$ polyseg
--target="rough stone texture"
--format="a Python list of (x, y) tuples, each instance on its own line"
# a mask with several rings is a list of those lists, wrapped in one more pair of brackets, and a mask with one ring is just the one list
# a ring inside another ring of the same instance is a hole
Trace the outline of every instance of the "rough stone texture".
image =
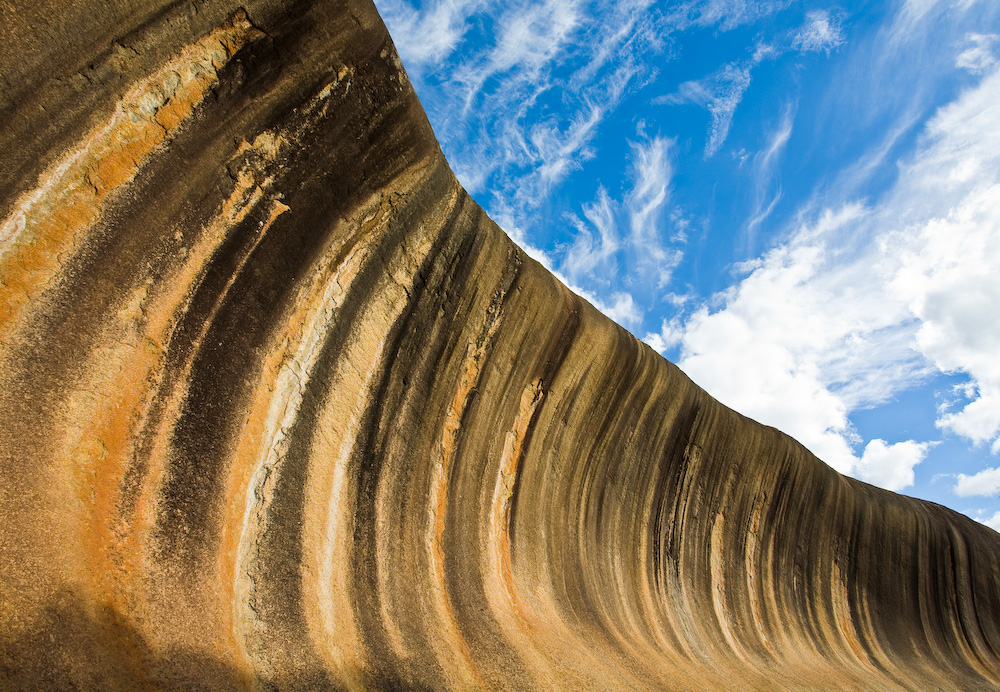
[(995, 689), (1000, 682), (1000, 535), (942, 507), (896, 495), (838, 475), (785, 435), (740, 416), (710, 398), (674, 367), (574, 295), (509, 241), (457, 184), (369, 0), (208, 2), (20, 0), (0, 8), (0, 689), (212, 689)]

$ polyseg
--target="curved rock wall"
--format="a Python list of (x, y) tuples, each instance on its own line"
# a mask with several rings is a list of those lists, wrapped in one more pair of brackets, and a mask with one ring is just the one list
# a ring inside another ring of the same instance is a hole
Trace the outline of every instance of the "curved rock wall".
[(208, 2), (27, 0), (2, 6), (0, 108), (0, 666), (2, 689), (837, 689), (994, 689), (1000, 682), (1000, 535), (944, 508), (885, 492), (836, 474), (789, 437), (720, 406), (669, 363), (575, 296), (509, 241), (454, 180), (371, 2)]

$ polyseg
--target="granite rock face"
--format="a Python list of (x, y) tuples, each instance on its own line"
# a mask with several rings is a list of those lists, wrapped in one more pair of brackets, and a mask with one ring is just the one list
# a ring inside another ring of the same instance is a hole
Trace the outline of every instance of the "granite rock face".
[(1000, 535), (944, 508), (896, 495), (838, 475), (788, 436), (738, 415), (708, 396), (677, 369), (569, 291), (511, 242), (455, 182), (374, 7), (368, 0), (210, 2), (19, 0), (0, 9), (0, 688), (58, 690), (221, 689), (668, 689), (995, 689), (1000, 683)]

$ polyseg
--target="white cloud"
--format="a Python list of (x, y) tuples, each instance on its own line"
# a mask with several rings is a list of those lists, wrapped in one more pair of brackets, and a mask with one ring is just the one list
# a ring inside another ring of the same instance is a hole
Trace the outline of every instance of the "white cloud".
[(914, 37), (926, 31), (932, 23), (931, 21), (938, 12), (932, 10), (937, 10), (942, 0), (903, 0), (889, 30), (888, 37), (890, 44), (897, 44), (912, 41)]
[(543, 194), (554, 184), (562, 181), (571, 170), (579, 165), (580, 159), (593, 158), (593, 152), (588, 150), (587, 145), (594, 135), (603, 114), (600, 108), (592, 106), (588, 112), (580, 112), (564, 130), (550, 123), (544, 123), (533, 127), (529, 134), (528, 138), (533, 148), (532, 156), (538, 163), (537, 171), (539, 180), (546, 189), (532, 191)]
[(954, 490), (955, 494), (963, 497), (976, 496), (987, 496), (1000, 494), (1000, 468), (987, 468), (973, 475), (958, 474)]
[[(859, 462), (851, 447), (858, 441), (847, 417), (851, 405), (869, 404), (892, 395), (893, 388), (885, 386), (876, 375), (886, 363), (900, 356), (894, 349), (885, 353), (883, 333), (896, 323), (905, 306), (898, 302), (887, 305), (870, 295), (878, 276), (870, 270), (870, 257), (854, 258), (855, 271), (837, 271), (838, 254), (827, 246), (840, 230), (864, 217), (864, 209), (854, 206), (824, 217), (814, 228), (801, 229), (795, 241), (768, 252), (751, 274), (724, 296), (724, 307), (712, 313), (704, 308), (689, 318), (683, 333), (680, 367), (716, 398), (744, 414), (789, 433), (836, 469), (849, 473)], [(851, 385), (850, 402), (838, 389), (841, 377)], [(845, 361), (850, 361), (852, 373), (842, 373)], [(909, 359), (911, 371), (919, 364)]]
[(674, 318), (671, 320), (663, 320), (660, 332), (649, 332), (641, 339), (656, 351), (662, 355), (668, 350), (680, 344), (684, 334), (684, 330), (679, 318)]
[(841, 23), (824, 11), (809, 12), (805, 25), (790, 35), (785, 35), (776, 43), (758, 41), (755, 45), (750, 59), (730, 62), (703, 79), (686, 81), (679, 85), (677, 92), (653, 99), (653, 103), (668, 104), (694, 104), (705, 108), (711, 113), (712, 123), (705, 151), (705, 157), (710, 158), (720, 149), (728, 136), (735, 112), (751, 82), (752, 69), (765, 60), (774, 60), (791, 50), (802, 52), (827, 52), (845, 42)]
[(583, 214), (587, 223), (572, 215), (570, 219), (576, 230), (576, 234), (574, 242), (567, 251), (561, 263), (562, 269), (571, 276), (579, 276), (594, 275), (599, 269), (613, 273), (615, 268), (613, 262), (615, 254), (621, 245), (617, 224), (618, 205), (610, 199), (606, 190), (600, 186), (596, 202), (583, 205)]
[(991, 518), (977, 520), (981, 523), (991, 528), (996, 531), (1000, 532), (1000, 512), (996, 512)]
[(656, 216), (661, 213), (667, 200), (669, 186), (673, 173), (673, 168), (669, 153), (672, 141), (661, 137), (655, 137), (644, 145), (632, 143), (632, 149), (635, 159), (634, 185), (628, 199), (630, 218), (630, 227), (633, 239), (638, 242), (644, 242), (656, 237), (655, 228)]
[(682, 4), (673, 11), (672, 23), (680, 29), (685, 29), (691, 25), (706, 26), (719, 25), (723, 31), (728, 31), (742, 25), (753, 23), (762, 18), (779, 11), (791, 4), (789, 0), (694, 0)]
[[(586, 285), (606, 287), (620, 282), (620, 271), (625, 266), (630, 285), (657, 289), (666, 286), (682, 255), (680, 250), (666, 241), (667, 235), (675, 245), (683, 242), (683, 233), (669, 235), (666, 224), (683, 225), (684, 221), (679, 213), (672, 214), (670, 220), (666, 220), (673, 172), (672, 152), (673, 140), (656, 136), (630, 145), (632, 160), (630, 186), (620, 202), (612, 199), (603, 186), (599, 187), (595, 201), (582, 207), (582, 218), (574, 214), (568, 217), (575, 231), (573, 241), (565, 250), (559, 267), (572, 281)], [(634, 306), (626, 311), (623, 306), (606, 310), (620, 316), (629, 315), (629, 319), (615, 319), (636, 327), (641, 321), (641, 312)]]
[[(679, 367), (718, 399), (744, 414), (791, 434), (834, 468), (845, 473), (865, 473), (873, 482), (891, 483), (896, 490), (905, 478), (902, 466), (883, 470), (890, 457), (877, 457), (878, 446), (870, 447), (867, 463), (855, 455), (854, 446), (861, 441), (848, 420), (850, 410), (884, 401), (922, 372), (922, 359), (908, 347), (912, 333), (896, 326), (905, 313), (905, 305), (898, 301), (881, 302), (875, 294), (879, 283), (878, 273), (872, 271), (871, 256), (860, 256), (844, 267), (836, 266), (840, 256), (828, 246), (831, 235), (864, 215), (860, 208), (852, 207), (830, 216), (814, 228), (800, 232), (799, 241), (768, 252), (758, 267), (726, 296), (725, 307), (713, 313), (704, 308), (685, 323)], [(893, 446), (891, 459), (904, 460), (903, 452), (913, 448)], [(893, 373), (891, 381), (885, 382), (886, 372)]]
[(831, 17), (827, 11), (818, 10), (807, 13), (806, 23), (794, 35), (792, 41), (792, 48), (804, 52), (828, 52), (844, 42), (844, 36), (842, 27), (839, 21)]
[(568, 281), (558, 273), (555, 267), (555, 263), (549, 255), (543, 250), (534, 246), (531, 242), (528, 234), (519, 224), (516, 219), (505, 213), (494, 216), (494, 220), (516, 245), (522, 249), (527, 255), (539, 263), (549, 271), (556, 275), (559, 280), (568, 285)]
[(769, 139), (768, 145), (766, 149), (759, 153), (759, 167), (765, 170), (769, 170), (773, 167), (776, 160), (785, 147), (791, 135), (794, 116), (794, 108), (786, 108), (782, 115), (781, 122)]
[(517, 83), (537, 82), (542, 73), (559, 55), (571, 39), (582, 20), (580, 2), (576, 0), (546, 0), (532, 3), (517, 2), (506, 5), (496, 25), (497, 33), (494, 43), (482, 54), (461, 65), (456, 81), (466, 87), (465, 108), (469, 108), (487, 80), (492, 76), (507, 74)]
[(421, 68), (426, 64), (440, 61), (452, 53), (461, 41), (467, 29), (467, 18), (484, 4), (482, 0), (439, 0), (429, 3), (427, 9), (419, 11), (404, 0), (378, 0), (379, 12), (386, 24), (390, 28), (395, 46), (411, 77), (418, 78)]
[(578, 90), (590, 84), (608, 64), (626, 65), (641, 59), (646, 48), (662, 48), (659, 32), (654, 26), (649, 8), (656, 0), (614, 0), (609, 3), (599, 4), (586, 41), (589, 46), (589, 52), (585, 65), (575, 72), (568, 83), (570, 89)]
[[(532, 226), (536, 215), (552, 192), (596, 153), (592, 145), (605, 119), (614, 112), (628, 91), (636, 88), (655, 71), (649, 58), (665, 48), (656, 26), (658, 13), (649, 11), (650, 0), (598, 1), (577, 0), (509, 1), (485, 0), (485, 9), (465, 23), (473, 28), (448, 57), (426, 66), (427, 79), (438, 87), (424, 92), (416, 85), (447, 157), (459, 180), (493, 216), (510, 216), (523, 226)], [(399, 32), (386, 18), (394, 37)], [(379, 0), (380, 5), (401, 0)]]
[(660, 137), (655, 137), (645, 142), (631, 145), (634, 160), (633, 185), (626, 198), (625, 204), (629, 215), (630, 241), (635, 252), (635, 263), (639, 270), (657, 279), (657, 288), (664, 288), (668, 283), (681, 255), (679, 251), (669, 249), (663, 244), (664, 230), (662, 222), (670, 191), (670, 183), (674, 172), (670, 151), (674, 141)]
[[(517, 245), (523, 249), (528, 256), (537, 261), (551, 273), (571, 291), (589, 302), (598, 310), (617, 323), (628, 328), (635, 328), (640, 325), (645, 313), (629, 293), (622, 291), (614, 292), (610, 297), (610, 301), (604, 300), (593, 292), (582, 287), (561, 271), (548, 253), (534, 246), (529, 242), (527, 233), (519, 227), (512, 217), (501, 216), (496, 219)], [(603, 214), (600, 202), (592, 207), (598, 218)], [(611, 204), (610, 199), (606, 203)]]
[(868, 443), (856, 468), (856, 473), (860, 479), (889, 490), (898, 491), (912, 485), (914, 481), (914, 467), (924, 459), (931, 443), (917, 443), (912, 440), (888, 445), (881, 439), (873, 439)]
[(872, 176), (884, 170), (887, 165), (892, 165), (889, 159), (905, 136), (918, 126), (919, 108), (913, 108), (897, 119), (877, 144), (864, 153), (856, 160), (839, 171), (834, 179), (827, 187), (824, 193), (824, 198), (838, 200), (865, 197), (869, 189)]
[(1000, 40), (1000, 36), (992, 34), (966, 33), (965, 42), (968, 47), (963, 52), (959, 54), (956, 60), (956, 66), (965, 69), (974, 74), (981, 75), (989, 71), (997, 62), (994, 52), (994, 47)]
[(697, 311), (683, 327), (680, 367), (721, 401), (752, 417), (790, 433), (838, 470), (855, 473), (887, 487), (900, 488), (929, 447), (913, 441), (890, 446), (872, 441), (859, 458), (854, 449), (862, 442), (847, 419), (851, 411), (883, 403), (933, 372), (966, 373), (972, 398), (960, 411), (941, 411), (938, 422), (941, 429), (1000, 448), (1000, 323), (993, 318), (1000, 297), (1000, 145), (1000, 71), (995, 73), (942, 109), (927, 124), (916, 154), (900, 165), (897, 183), (873, 205), (847, 204), (837, 212), (825, 211), (817, 223), (796, 228), (786, 242), (744, 266), (752, 273), (722, 295), (720, 309)]
[(995, 454), (1000, 450), (1000, 440), (995, 439), (1000, 428), (1000, 395), (992, 389), (984, 391), (980, 388), (978, 397), (960, 412), (946, 414), (938, 420), (939, 427), (951, 430), (969, 439), (975, 443), (983, 443), (992, 439), (991, 452)]
[(632, 296), (625, 292), (615, 292), (610, 297), (610, 302), (603, 300), (592, 292), (585, 289), (573, 283), (557, 270), (547, 266), (554, 276), (562, 282), (574, 293), (591, 303), (595, 308), (618, 324), (632, 330), (641, 323), (645, 313), (636, 303)]
[[(768, 145), (754, 156), (753, 176), (754, 186), (754, 201), (750, 219), (747, 225), (752, 246), (754, 231), (773, 211), (782, 196), (782, 189), (779, 183), (774, 194), (768, 195), (774, 175), (775, 168), (791, 136), (794, 117), (794, 107), (787, 107), (784, 111), (779, 125), (770, 135)], [(765, 203), (769, 196), (770, 200)]]
[(923, 211), (924, 220), (911, 219), (908, 227), (883, 237), (885, 249), (902, 260), (889, 289), (906, 302), (921, 324), (915, 338), (918, 347), (943, 372), (968, 374), (977, 396), (960, 411), (942, 414), (937, 425), (979, 443), (992, 441), (994, 453), (1000, 446), (1000, 361), (995, 357), (1000, 350), (1000, 324), (992, 317), (1000, 300), (1000, 274), (997, 270), (1000, 253), (1000, 134), (994, 124), (1000, 121), (1000, 70), (985, 78), (981, 84), (941, 111), (928, 124), (927, 148), (904, 170), (901, 188), (894, 205), (902, 209), (901, 217)]
[(734, 63), (724, 67), (717, 83), (718, 87), (709, 102), (708, 107), (712, 117), (711, 133), (706, 148), (706, 157), (711, 157), (719, 150), (727, 137), (731, 126), (734, 113), (751, 81), (750, 65), (745, 63), (741, 64)]
[(599, 302), (594, 303), (596, 307), (617, 323), (627, 327), (634, 327), (642, 322), (643, 315), (643, 311), (638, 307), (630, 294), (622, 292), (617, 292), (611, 295), (612, 303), (610, 304)]
[(731, 126), (734, 113), (751, 81), (752, 62), (748, 61), (738, 61), (727, 64), (705, 79), (685, 82), (680, 85), (676, 93), (654, 99), (653, 103), (680, 104), (689, 103), (702, 106), (709, 110), (712, 120), (709, 136), (705, 151), (705, 157), (710, 158), (719, 150), (727, 137)]

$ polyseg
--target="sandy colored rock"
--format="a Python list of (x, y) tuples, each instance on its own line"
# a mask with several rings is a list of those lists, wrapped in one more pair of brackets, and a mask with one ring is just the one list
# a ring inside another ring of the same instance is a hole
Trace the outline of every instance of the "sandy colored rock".
[(55, 690), (225, 689), (866, 690), (927, 689), (984, 690), (1000, 687), (1000, 535), (947, 509), (877, 489), (839, 475), (781, 432), (744, 418), (712, 399), (681, 372), (571, 292), (514, 245), (456, 183), (375, 9), (368, 0), (210, 2), (21, 0), (0, 4), (0, 483), (0, 688)]

